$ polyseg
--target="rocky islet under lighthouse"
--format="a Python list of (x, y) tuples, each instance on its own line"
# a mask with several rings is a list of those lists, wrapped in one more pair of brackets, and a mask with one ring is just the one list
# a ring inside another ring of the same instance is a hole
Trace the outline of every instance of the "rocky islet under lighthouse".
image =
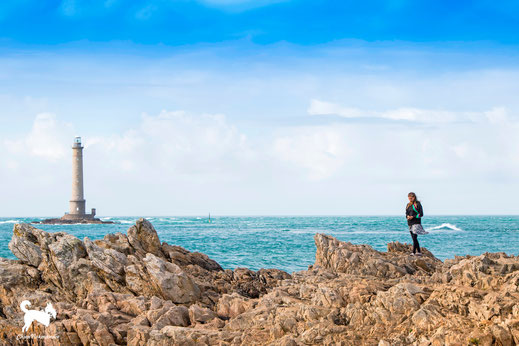
[(81, 141), (81, 137), (76, 136), (72, 148), (72, 192), (71, 199), (69, 202), (69, 212), (60, 218), (48, 219), (41, 221), (41, 223), (55, 224), (64, 223), (114, 223), (110, 221), (103, 221), (95, 217), (96, 209), (92, 208), (89, 214), (86, 213), (86, 201), (84, 197), (83, 174), (83, 148)]

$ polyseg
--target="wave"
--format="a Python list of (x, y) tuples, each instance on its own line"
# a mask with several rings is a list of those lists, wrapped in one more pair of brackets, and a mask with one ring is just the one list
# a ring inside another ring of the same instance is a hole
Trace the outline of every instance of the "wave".
[(127, 220), (118, 220), (118, 222), (120, 222), (122, 224), (131, 224), (135, 223), (135, 221)]
[(462, 231), (462, 229), (461, 229), (456, 226), (449, 223), (444, 223), (442, 224), (434, 227), (426, 228), (426, 232), (427, 231), (435, 230), (448, 229), (456, 231)]
[[(171, 224), (184, 223), (199, 223), (195, 220), (173, 220), (169, 221)], [(202, 219), (200, 220), (206, 221), (206, 219)]]
[(12, 223), (15, 224), (13, 223), (18, 223), (21, 221), (17, 220), (3, 220), (5, 221), (0, 221), (0, 224)]

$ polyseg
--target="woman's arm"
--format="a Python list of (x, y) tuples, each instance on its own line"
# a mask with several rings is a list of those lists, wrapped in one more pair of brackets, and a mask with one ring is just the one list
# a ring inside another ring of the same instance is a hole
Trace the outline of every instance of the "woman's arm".
[(421, 203), (417, 203), (417, 211), (418, 215), (417, 216), (418, 218), (422, 218), (423, 216), (423, 209)]
[(410, 219), (414, 218), (412, 215), (413, 212), (411, 207), (407, 205), (406, 206), (406, 216), (407, 220), (411, 220)]

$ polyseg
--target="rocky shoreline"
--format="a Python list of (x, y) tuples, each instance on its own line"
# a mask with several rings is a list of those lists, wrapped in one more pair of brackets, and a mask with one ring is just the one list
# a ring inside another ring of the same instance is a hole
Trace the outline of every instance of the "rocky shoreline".
[(112, 224), (115, 222), (111, 221), (104, 221), (98, 218), (88, 218), (72, 219), (56, 218), (52, 218), (50, 219), (46, 219), (39, 221), (33, 221), (30, 223), (35, 224)]
[[(498, 253), (459, 257), (442, 262), (424, 248), (424, 257), (409, 257), (410, 245), (395, 242), (388, 244), (388, 252), (379, 252), (367, 245), (354, 245), (323, 234), (315, 234), (316, 263), (307, 270), (290, 274), (276, 269), (262, 269), (257, 271), (241, 268), (223, 270), (219, 264), (202, 253), (190, 252), (180, 247), (161, 242), (151, 223), (141, 218), (125, 233), (108, 234), (101, 240), (79, 239), (64, 232), (47, 233), (28, 224), (15, 224), (9, 247), (18, 260), (0, 259), (0, 344), (7, 345), (268, 345), (519, 345), (519, 257)], [(24, 323), (20, 303), (29, 299), (32, 309), (41, 310), (50, 301), (58, 313), (47, 328), (35, 321), (24, 335), (21, 330)]]

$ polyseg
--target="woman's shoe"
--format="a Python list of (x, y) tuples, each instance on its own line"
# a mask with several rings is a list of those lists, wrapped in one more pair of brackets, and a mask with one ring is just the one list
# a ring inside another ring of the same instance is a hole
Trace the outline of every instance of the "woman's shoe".
[(422, 256), (424, 255), (420, 252), (419, 252), (414, 255), (418, 256)]
[(410, 256), (415, 256), (415, 253), (411, 253)]

